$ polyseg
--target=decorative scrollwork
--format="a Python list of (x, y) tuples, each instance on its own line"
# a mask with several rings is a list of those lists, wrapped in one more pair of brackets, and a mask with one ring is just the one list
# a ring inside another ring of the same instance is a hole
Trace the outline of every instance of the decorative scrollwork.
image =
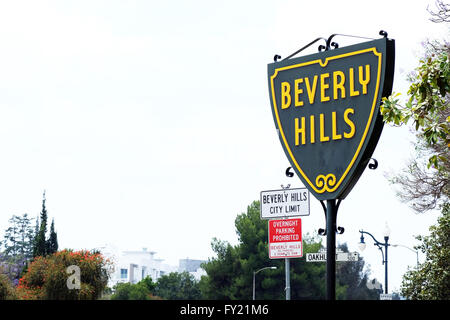
[[(332, 40), (335, 36), (339, 36), (355, 38), (364, 39), (374, 40), (374, 38), (358, 36), (353, 35), (341, 34), (332, 34), (332, 35), (328, 37), (328, 39), (321, 37), (317, 38), (303, 47), (298, 50), (285, 58), (282, 60), (287, 60), (293, 57), (313, 44), (317, 42), (322, 40), (326, 42), (324, 46), (323, 44), (318, 46), (318, 50), (319, 52), (326, 51), (339, 48), (339, 44), (337, 42), (333, 42)], [(382, 30), (378, 34), (384, 37), (387, 38), (387, 32)], [(275, 54), (274, 58), (274, 62), (278, 62), (281, 58), (281, 56)]]
[[(370, 159), (369, 159), (369, 163), (368, 165), (369, 169), (375, 170), (376, 168), (377, 170), (378, 165), (378, 161), (376, 159), (372, 158)], [(370, 162), (370, 160), (374, 160), (373, 161), (373, 163)]]
[(325, 191), (329, 192), (333, 192), (331, 188), (336, 184), (336, 177), (335, 175), (330, 173), (331, 174), (325, 175), (318, 175), (315, 182), (316, 185), (320, 190), (317, 192), (321, 193)]
[(295, 174), (291, 171), (292, 167), (288, 167), (285, 172), (285, 175), (288, 177), (293, 177), (294, 175)]
[[(327, 234), (327, 229), (326, 225), (327, 219), (327, 208), (324, 202), (325, 201), (320, 201), (321, 204), (324, 212), (325, 218), (325, 228), (319, 228), (318, 230), (318, 234), (321, 236), (326, 236)], [(335, 232), (338, 234), (343, 234), (345, 230), (346, 229), (340, 226), (336, 226), (335, 228)], [(336, 208), (334, 214), (336, 215), (335, 218), (337, 218), (337, 212), (339, 208), (341, 201), (339, 198), (336, 204)]]
[(319, 228), (318, 230), (318, 234), (321, 236), (326, 236), (327, 232), (326, 227), (326, 215), (327, 215), (326, 211), (326, 207), (324, 203), (324, 201), (320, 201), (321, 204), (324, 212), (325, 218), (325, 228)]
[(379, 35), (384, 36), (382, 37), (387, 38), (388, 34), (386, 31), (382, 30), (380, 30), (379, 33)]

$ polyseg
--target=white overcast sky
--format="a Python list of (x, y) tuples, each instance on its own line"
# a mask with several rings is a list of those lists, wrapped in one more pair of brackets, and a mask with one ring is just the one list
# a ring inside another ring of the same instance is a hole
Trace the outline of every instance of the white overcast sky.
[[(396, 40), (396, 68), (394, 90), (406, 93), (406, 74), (414, 68), (421, 53), (421, 44), (427, 37), (441, 39), (448, 35), (446, 27), (428, 22), (427, 5), (435, 6), (432, 1), (72, 1), (17, 1), (0, 1), (0, 233), (6, 228), (8, 219), (14, 214), (39, 215), (43, 193), (46, 189), (49, 218), (54, 218), (61, 248), (91, 248), (112, 244), (122, 249), (149, 248), (168, 263), (176, 265), (180, 258), (206, 259), (213, 256), (210, 245), (213, 236), (236, 244), (234, 220), (264, 190), (278, 189), (281, 185), (302, 186), (297, 178), (286, 178), (283, 173), (289, 165), (276, 134), (269, 103), (266, 69), (275, 54), (286, 56), (317, 37), (340, 33), (378, 38), (381, 28)], [(380, 162), (377, 170), (366, 170), (349, 196), (342, 202), (338, 216), (338, 224), (347, 230), (336, 238), (339, 243), (347, 242), (351, 250), (356, 250), (361, 227), (381, 239), (385, 222), (389, 222), (392, 242), (412, 247), (417, 244), (414, 235), (426, 233), (430, 225), (436, 222), (437, 213), (415, 215), (406, 205), (399, 202), (385, 177), (384, 172), (399, 170), (413, 153), (412, 136), (407, 129), (385, 127), (374, 156)], [(403, 248), (391, 248), (389, 266), (390, 289), (398, 289), (404, 272), (415, 263), (415, 254)], [(311, 216), (303, 218), (303, 232), (316, 233), (326, 222), (318, 200), (312, 200)], [(384, 272), (379, 251), (369, 243), (363, 255), (370, 267), (373, 276), (383, 283)], [(335, 38), (341, 47), (354, 42), (344, 38)]]

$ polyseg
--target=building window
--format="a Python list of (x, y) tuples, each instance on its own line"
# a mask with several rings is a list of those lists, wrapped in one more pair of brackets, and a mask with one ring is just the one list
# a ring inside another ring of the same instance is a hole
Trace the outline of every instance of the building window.
[(127, 279), (128, 275), (128, 270), (126, 269), (120, 269), (120, 278), (123, 279)]

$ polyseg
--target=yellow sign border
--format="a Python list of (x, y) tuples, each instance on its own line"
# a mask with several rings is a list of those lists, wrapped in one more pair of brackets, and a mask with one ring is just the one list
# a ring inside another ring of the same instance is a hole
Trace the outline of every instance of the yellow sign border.
[[(271, 89), (274, 112), (276, 117), (279, 131), (287, 151), (294, 164), (303, 177), (313, 189), (316, 193), (330, 192), (334, 192), (340, 185), (349, 172), (360, 152), (367, 135), (373, 117), (378, 95), (381, 75), (382, 54), (377, 51), (375, 47), (365, 49), (347, 53), (330, 57), (327, 57), (322, 63), (322, 59), (318, 59), (293, 65), (277, 68), (271, 78)], [(277, 108), (274, 85), (274, 80), (280, 71), (282, 71), (302, 67), (318, 63), (322, 67), (326, 67), (329, 61), (365, 53), (373, 52), (378, 58), (377, 81), (372, 106), (367, 124), (357, 149), (350, 163), (337, 183), (336, 178), (332, 173), (325, 174), (321, 174), (316, 177), (316, 185), (313, 184), (300, 167), (297, 161), (293, 155), (292, 151), (287, 142), (284, 131), (282, 127)], [(315, 186), (317, 185), (320, 189)]]

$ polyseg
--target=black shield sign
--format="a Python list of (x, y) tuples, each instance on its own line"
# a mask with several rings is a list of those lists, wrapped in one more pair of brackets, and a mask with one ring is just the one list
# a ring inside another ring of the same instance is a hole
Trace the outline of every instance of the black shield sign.
[(383, 127), (383, 123), (379, 108), (382, 97), (390, 95), (392, 89), (395, 48), (394, 40), (384, 38), (376, 40), (274, 63), (268, 65), (269, 92), (273, 116), (282, 146), (292, 166), (304, 184), (318, 200), (344, 199), (361, 175), (368, 163), (377, 143)]

